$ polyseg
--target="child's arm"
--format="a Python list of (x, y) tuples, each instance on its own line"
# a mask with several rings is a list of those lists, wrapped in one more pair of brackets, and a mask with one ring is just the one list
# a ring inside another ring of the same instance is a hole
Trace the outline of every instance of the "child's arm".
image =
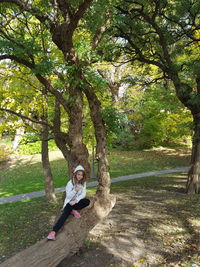
[(70, 202), (70, 201), (76, 194), (77, 193), (76, 190), (75, 190), (71, 180), (67, 183), (66, 190), (66, 196), (63, 207), (64, 208), (66, 204)]
[(84, 182), (83, 187), (81, 191), (81, 194), (76, 197), (77, 203), (82, 199), (85, 198), (86, 194), (86, 182), (85, 184)]

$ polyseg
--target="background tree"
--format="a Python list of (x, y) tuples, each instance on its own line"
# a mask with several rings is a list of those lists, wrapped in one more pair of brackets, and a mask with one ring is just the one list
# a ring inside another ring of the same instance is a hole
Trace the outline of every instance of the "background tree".
[(117, 22), (116, 26), (117, 30), (116, 35), (122, 38), (121, 44), (127, 56), (128, 60), (141, 62), (145, 64), (156, 66), (160, 71), (160, 78), (163, 77), (172, 81), (178, 98), (191, 112), (193, 117), (194, 128), (193, 145), (191, 161), (191, 166), (188, 175), (188, 180), (186, 189), (188, 193), (199, 193), (200, 187), (200, 126), (200, 105), (199, 101), (200, 87), (200, 70), (199, 66), (200, 62), (199, 53), (200, 49), (199, 44), (199, 23), (200, 5), (199, 1), (195, 1), (187, 0), (179, 2), (175, 1), (159, 1), (155, 0), (149, 1), (125, 1), (117, 6), (118, 14), (116, 18)]
[(44, 91), (40, 88), (40, 84), (33, 79), (27, 78), (25, 73), (21, 72), (17, 67), (17, 72), (4, 69), (4, 74), (1, 81), (1, 85), (0, 98), (1, 100), (0, 109), (8, 114), (7, 119), (1, 126), (1, 132), (6, 130), (9, 132), (10, 136), (14, 135), (14, 141), (16, 138), (16, 132), (22, 129), (27, 131), (32, 134), (34, 133), (36, 140), (32, 140), (32, 142), (41, 141), (41, 156), (44, 176), (46, 196), (48, 200), (55, 201), (56, 199), (54, 191), (53, 180), (50, 164), (49, 157), (48, 143), (49, 137), (49, 131), (52, 127), (48, 123), (48, 107), (47, 96)]
[[(129, 130), (127, 141), (129, 142), (129, 147), (142, 148), (150, 148), (156, 146), (168, 146), (187, 143), (186, 141), (191, 134), (192, 121), (190, 112), (184, 106), (177, 98), (172, 84), (164, 80), (157, 79), (160, 75), (155, 67), (152, 67), (147, 71), (145, 67), (135, 63), (135, 68), (137, 65), (137, 69), (130, 71), (126, 79), (126, 87), (119, 102), (120, 109), (127, 118), (127, 127)], [(120, 138), (115, 141), (118, 142), (124, 142)]]

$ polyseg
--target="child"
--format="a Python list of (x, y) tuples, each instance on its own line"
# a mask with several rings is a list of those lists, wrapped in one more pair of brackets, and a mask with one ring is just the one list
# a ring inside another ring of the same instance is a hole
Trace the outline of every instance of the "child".
[(80, 213), (76, 210), (84, 209), (83, 208), (89, 205), (90, 201), (89, 199), (85, 198), (86, 194), (86, 176), (84, 168), (80, 165), (79, 165), (75, 168), (74, 173), (72, 179), (67, 183), (66, 190), (66, 197), (64, 202), (62, 215), (60, 217), (56, 223), (53, 227), (53, 231), (51, 231), (47, 237), (48, 240), (55, 240), (55, 237), (57, 233), (64, 224), (66, 220), (71, 213), (77, 218), (81, 217)]

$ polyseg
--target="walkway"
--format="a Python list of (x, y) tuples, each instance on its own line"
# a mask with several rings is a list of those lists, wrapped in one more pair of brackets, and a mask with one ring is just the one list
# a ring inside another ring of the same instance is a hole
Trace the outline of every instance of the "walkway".
[[(177, 172), (188, 171), (189, 167), (179, 167), (181, 168), (176, 168), (165, 170), (158, 171), (154, 171), (136, 174), (125, 176), (121, 176), (116, 178), (112, 178), (111, 181), (111, 183), (128, 180), (139, 178), (147, 177), (162, 174), (175, 173)], [(0, 198), (0, 204), (15, 202), (26, 200), (31, 200), (29, 199), (40, 197), (45, 195), (45, 191), (43, 190), (39, 191), (30, 193), (23, 194), (10, 196), (6, 197)], [(87, 187), (94, 187), (99, 183), (96, 181), (92, 182), (87, 183)], [(65, 192), (65, 187), (60, 187), (62, 188), (57, 188), (55, 189), (55, 193)]]

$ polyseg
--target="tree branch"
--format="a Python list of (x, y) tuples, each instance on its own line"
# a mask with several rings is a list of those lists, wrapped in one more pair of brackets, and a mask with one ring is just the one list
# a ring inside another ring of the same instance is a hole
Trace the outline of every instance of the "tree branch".
[(52, 23), (49, 16), (47, 14), (43, 15), (41, 15), (42, 12), (41, 11), (37, 9), (32, 7), (32, 5), (28, 4), (28, 1), (24, 2), (19, 0), (0, 0), (0, 3), (11, 3), (17, 5), (20, 9), (20, 10), (29, 12), (30, 13), (34, 15), (39, 21), (43, 23), (44, 22), (48, 20), (48, 21)]
[(16, 112), (12, 110), (5, 108), (0, 108), (1, 111), (4, 111), (17, 116), (21, 118), (32, 122), (37, 124), (46, 125), (51, 128), (53, 127), (47, 123), (42, 121), (36, 120), (33, 119), (18, 112)]
[(36, 66), (35, 65), (27, 60), (20, 58), (14, 55), (13, 55), (3, 54), (5, 55), (0, 55), (0, 60), (9, 59), (14, 61), (27, 67), (31, 69), (32, 69)]
[(123, 32), (123, 30), (119, 27), (117, 27), (120, 32), (121, 32), (120, 36), (123, 38), (125, 38), (134, 49), (136, 53), (137, 57), (136, 55), (135, 60), (136, 60), (146, 63), (158, 66), (160, 68), (164, 71), (166, 72), (167, 69), (166, 68), (164, 65), (157, 61), (149, 59), (144, 56), (142, 52), (139, 48), (131, 39), (127, 34)]

